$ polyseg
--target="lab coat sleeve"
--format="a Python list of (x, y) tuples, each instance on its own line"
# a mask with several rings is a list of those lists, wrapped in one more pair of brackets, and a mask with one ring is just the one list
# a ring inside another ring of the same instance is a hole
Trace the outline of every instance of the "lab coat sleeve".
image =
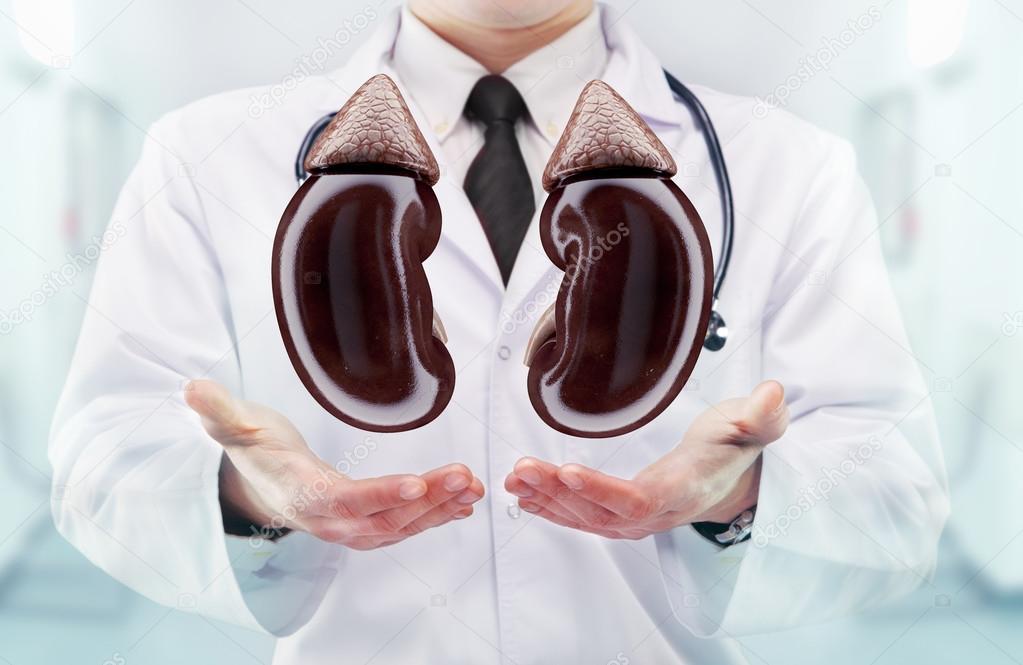
[(856, 170), (855, 155), (846, 143), (834, 141), (807, 195), (803, 211), (785, 242), (791, 258), (781, 262), (764, 313), (762, 336), (763, 377), (777, 379), (785, 386), (792, 421), (785, 435), (765, 449), (757, 515), (751, 541), (723, 550), (685, 527), (655, 537), (666, 588), (677, 618), (699, 637), (725, 637), (764, 632), (827, 619), (892, 599), (928, 581), (935, 565), (938, 540), (949, 510), (947, 485), (929, 394), (905, 334), (883, 260), (872, 201)]
[(54, 472), (52, 510), (57, 529), (92, 562), (129, 587), (159, 603), (276, 634), (288, 634), (307, 621), (336, 570), (338, 550), (300, 533), (275, 542), (224, 536), (218, 496), (218, 473), (223, 453), (182, 400), (182, 387), (189, 378), (213, 378), (239, 393), (240, 377), (235, 349), (240, 340), (232, 326), (225, 289), (195, 186), (171, 151), (173, 128), (157, 124), (149, 134), (165, 140), (148, 139), (116, 206), (85, 313), (81, 334), (52, 428), (49, 453)]

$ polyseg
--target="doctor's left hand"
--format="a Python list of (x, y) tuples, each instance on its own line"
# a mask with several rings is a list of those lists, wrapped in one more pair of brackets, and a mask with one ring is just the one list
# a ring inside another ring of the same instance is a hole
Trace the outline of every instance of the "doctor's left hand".
[(340, 473), (311, 450), (299, 432), (285, 416), (266, 406), (236, 399), (222, 386), (209, 380), (190, 381), (185, 391), (185, 402), (200, 415), (205, 431), (225, 449), (220, 470), (220, 503), (228, 533), (250, 535), (285, 529), (306, 531), (323, 540), (360, 550), (384, 547), (472, 514), (474, 505), (485, 494), (483, 485), (464, 464), (449, 464), (422, 474), (398, 474), (372, 478), (353, 479)]
[(729, 522), (757, 503), (762, 449), (781, 437), (789, 423), (782, 385), (772, 380), (759, 384), (749, 397), (726, 400), (706, 410), (694, 420), (680, 444), (665, 456), (644, 469), (632, 480), (617, 478), (579, 464), (556, 465), (532, 458), (521, 459), (505, 480), (505, 489), (519, 497), (520, 508), (562, 526), (617, 539), (637, 539), (695, 522)]

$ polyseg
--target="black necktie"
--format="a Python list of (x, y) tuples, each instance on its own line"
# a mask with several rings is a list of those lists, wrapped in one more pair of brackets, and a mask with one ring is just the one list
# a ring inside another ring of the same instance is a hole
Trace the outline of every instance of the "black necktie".
[(501, 76), (489, 75), (480, 79), (473, 88), (466, 104), (465, 113), (468, 118), (485, 124), (485, 143), (468, 169), (464, 184), (464, 188), (484, 228), (505, 284), (507, 284), (514, 263), (535, 210), (535, 204), (532, 183), (515, 135), (515, 122), (526, 113), (525, 102), (513, 84)]

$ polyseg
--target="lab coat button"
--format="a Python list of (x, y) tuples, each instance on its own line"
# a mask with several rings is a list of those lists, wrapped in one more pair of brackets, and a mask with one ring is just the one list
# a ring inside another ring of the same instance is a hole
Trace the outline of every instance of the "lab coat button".
[(507, 513), (510, 518), (514, 519), (518, 519), (521, 514), (521, 510), (516, 502), (508, 503), (507, 509)]
[(508, 360), (511, 355), (511, 349), (507, 346), (501, 346), (498, 351), (498, 356), (503, 360)]

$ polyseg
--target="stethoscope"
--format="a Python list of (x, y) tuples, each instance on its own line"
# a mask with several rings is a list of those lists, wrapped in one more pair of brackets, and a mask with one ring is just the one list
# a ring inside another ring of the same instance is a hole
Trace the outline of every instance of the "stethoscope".
[[(673, 95), (690, 110), (698, 127), (703, 134), (719, 191), (723, 221), (720, 259), (715, 269), (713, 284), (712, 309), (703, 345), (708, 351), (719, 351), (724, 347), (728, 336), (728, 328), (723, 318), (717, 311), (718, 301), (731, 258), (735, 223), (732, 191), (723, 153), (715, 128), (704, 106), (693, 92), (665, 69), (664, 74)], [(295, 176), (300, 185), (310, 176), (303, 166), (314, 142), (332, 120), (336, 113), (330, 113), (317, 120), (310, 128), (302, 141), (295, 163)]]

